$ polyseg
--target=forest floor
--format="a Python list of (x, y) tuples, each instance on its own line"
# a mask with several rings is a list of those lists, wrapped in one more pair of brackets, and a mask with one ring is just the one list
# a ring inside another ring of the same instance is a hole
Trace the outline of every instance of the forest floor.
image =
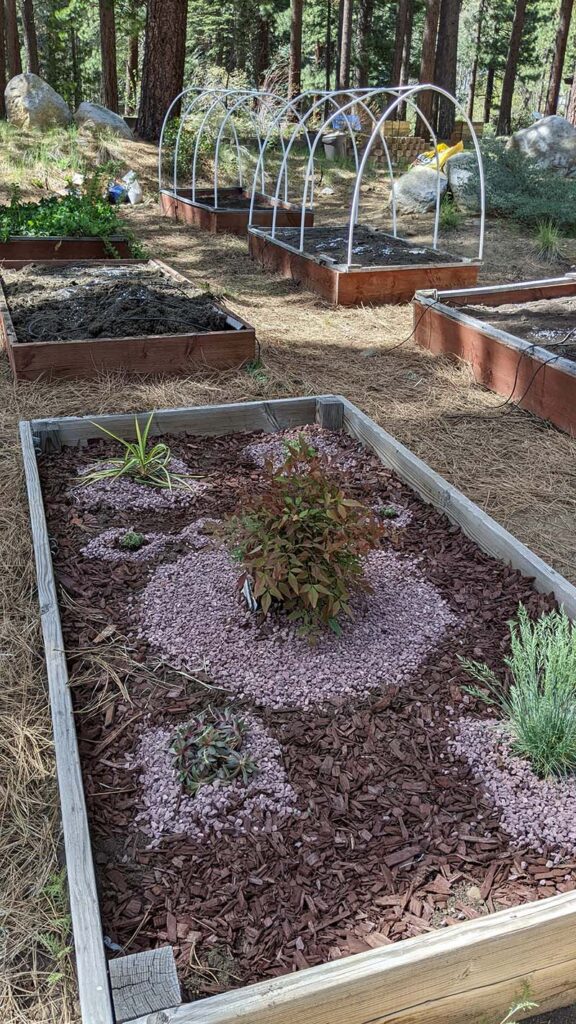
[[(335, 310), (313, 294), (264, 271), (249, 259), (245, 239), (202, 234), (159, 217), (154, 196), (157, 153), (152, 145), (118, 142), (97, 146), (90, 159), (135, 167), (145, 187), (146, 203), (125, 212), (128, 220), (150, 253), (171, 263), (199, 286), (209, 285), (232, 309), (256, 327), (262, 362), (244, 371), (219, 375), (199, 373), (184, 379), (138, 378), (115, 374), (97, 380), (14, 385), (5, 355), (0, 358), (0, 556), (4, 568), (1, 584), (0, 776), (3, 780), (0, 897), (3, 917), (0, 921), (0, 1018), (4, 1024), (31, 1024), (38, 1021), (71, 1024), (78, 1019), (68, 952), (69, 932), (59, 846), (59, 818), (33, 564), (16, 422), (31, 417), (94, 414), (330, 392), (341, 392), (571, 580), (576, 582), (575, 471), (576, 441), (474, 384), (469, 368), (418, 349), (411, 340), (412, 314), (410, 305)], [(560, 275), (576, 262), (576, 242), (564, 241), (561, 258), (551, 263), (539, 258), (534, 238), (509, 222), (489, 222), (481, 282), (501, 282)], [(29, 199), (65, 184), (66, 149), (56, 166), (42, 154), (33, 160), (29, 142), (13, 139), (0, 158), (0, 202), (8, 201), (11, 178)], [(342, 223), (343, 199), (352, 184), (349, 172), (326, 167), (319, 189), (332, 188), (332, 194), (320, 196), (320, 223)], [(387, 189), (373, 177), (368, 183), (361, 218), (377, 227), (386, 225)], [(465, 218), (441, 242), (450, 251), (470, 255), (475, 218)], [(423, 231), (430, 223), (412, 221), (405, 227), (415, 241), (428, 240)]]

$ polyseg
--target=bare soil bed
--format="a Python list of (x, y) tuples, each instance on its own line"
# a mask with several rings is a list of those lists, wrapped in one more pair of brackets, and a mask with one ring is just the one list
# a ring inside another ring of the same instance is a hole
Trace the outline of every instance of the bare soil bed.
[(3, 271), (3, 284), (18, 342), (69, 341), (85, 338), (120, 338), (141, 336), (230, 330), (226, 315), (214, 305), (213, 295), (177, 283), (159, 271), (134, 265), (125, 267), (72, 266), (55, 268), (33, 264), (18, 271)]
[(549, 350), (568, 359), (576, 360), (576, 299), (568, 297), (536, 300), (519, 304), (509, 303), (497, 306), (469, 305), (464, 306), (464, 312), (531, 343)]
[[(195, 477), (189, 493), (154, 492), (141, 503), (142, 485), (131, 484), (134, 500), (114, 501), (113, 485), (78, 487), (79, 473), (113, 453), (105, 441), (43, 457), (40, 463), (57, 579), (65, 595), (61, 605), (102, 907), (104, 934), (130, 952), (169, 942), (174, 948), (185, 997), (191, 999), (330, 960), (574, 887), (576, 839), (564, 825), (544, 847), (531, 839), (531, 805), (505, 818), (490, 762), (483, 766), (466, 738), (470, 721), (495, 732), (485, 708), (465, 693), (467, 679), (457, 655), (485, 660), (498, 671), (508, 644), (508, 623), (522, 601), (534, 617), (552, 605), (517, 573), (493, 560), (352, 440), (307, 427), (313, 441), (352, 495), (378, 511), (389, 526), (382, 548), (371, 554), (372, 597), (356, 601), (357, 616), (340, 639), (322, 636), (313, 647), (282, 620), (261, 620), (244, 609), (233, 584), (240, 571), (208, 537), (208, 521), (234, 512), (247, 483), (253, 492), (265, 486), (265, 458), (277, 459), (282, 444), (278, 435), (233, 435), (221, 438), (166, 437), (173, 454)], [(202, 800), (182, 795), (167, 751), (176, 726), (203, 710), (233, 705), (245, 718), (262, 775), (251, 776), (248, 787), (201, 788)], [(118, 532), (130, 528), (144, 533), (146, 542), (136, 553), (119, 549)], [(97, 650), (109, 668), (95, 670), (88, 653)], [(503, 759), (495, 739), (495, 762)]]
[[(390, 265), (413, 266), (432, 263), (436, 264), (458, 262), (459, 258), (449, 254), (415, 242), (408, 242), (382, 231), (378, 231), (363, 225), (355, 227), (353, 248), (354, 264), (362, 267), (383, 266)], [(339, 264), (347, 261), (348, 227), (325, 226), (305, 229), (304, 238), (304, 253), (318, 258), (325, 255)], [(300, 228), (280, 228), (275, 232), (278, 240), (296, 247), (300, 246)]]
[[(196, 202), (217, 209), (235, 209), (242, 210), (249, 209), (251, 205), (251, 195), (243, 193), (231, 194), (223, 190), (218, 192), (217, 203), (214, 193), (208, 193), (203, 192), (201, 196), (196, 199)], [(263, 202), (257, 195), (254, 205), (254, 209), (259, 210), (266, 210), (270, 208), (271, 203)]]

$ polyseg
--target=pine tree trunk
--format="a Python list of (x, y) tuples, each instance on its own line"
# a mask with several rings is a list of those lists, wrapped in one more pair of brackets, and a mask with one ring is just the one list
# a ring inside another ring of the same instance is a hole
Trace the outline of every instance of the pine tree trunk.
[[(457, 56), (460, 10), (461, 0), (441, 0), (435, 68), (435, 82), (454, 96), (456, 88)], [(439, 97), (438, 104), (437, 134), (440, 139), (448, 141), (454, 129), (455, 109), (452, 103), (444, 97)]]
[(338, 7), (338, 24), (337, 35), (336, 58), (335, 90), (340, 90), (342, 86), (340, 75), (341, 58), (342, 50), (343, 21), (344, 13), (344, 6), (345, 0), (339, 0)]
[(478, 18), (476, 38), (475, 53), (472, 67), (468, 98), (468, 117), (473, 121), (476, 88), (478, 71), (484, 14), (485, 0), (480, 0), (478, 14)]
[(5, 99), (4, 93), (7, 82), (6, 49), (5, 38), (5, 11), (3, 2), (0, 0), (0, 118), (5, 118), (6, 114)]
[(256, 52), (254, 56), (255, 82), (257, 89), (265, 78), (265, 73), (270, 65), (270, 44), (271, 40), (270, 23), (269, 17), (264, 14), (259, 14), (257, 21), (256, 44)]
[(486, 124), (490, 122), (494, 92), (495, 70), (493, 65), (489, 65), (487, 72), (486, 89), (484, 103), (484, 114), (483, 119)]
[(326, 0), (325, 44), (325, 89), (330, 92), (331, 86), (332, 56), (332, 0)]
[(159, 138), (164, 117), (170, 104), (182, 90), (184, 71), (188, 0), (148, 0), (140, 106), (137, 127), (138, 134), (144, 139), (155, 140)]
[(301, 91), (301, 70), (302, 48), (302, 34), (303, 0), (291, 0), (290, 43), (289, 77), (288, 88), (288, 97), (292, 98), (298, 95)]
[(33, 0), (22, 0), (21, 10), (26, 46), (28, 71), (38, 75), (40, 72), (38, 52), (38, 45), (33, 4)]
[(118, 89), (116, 55), (116, 33), (114, 0), (99, 0), (100, 38), (102, 73), (102, 99), (105, 106), (113, 111), (118, 112)]
[[(408, 5), (407, 21), (402, 58), (402, 63), (400, 75), (400, 84), (404, 86), (409, 83), (410, 71), (410, 62), (412, 43), (413, 17), (413, 7), (412, 0), (409, 0)], [(397, 109), (396, 119), (401, 120), (405, 120), (407, 116), (407, 105), (403, 102)]]
[(370, 49), (374, 8), (374, 0), (359, 0), (357, 42), (357, 58), (356, 81), (358, 88), (366, 88), (369, 83), (370, 61)]
[(342, 0), (342, 33), (340, 57), (340, 67), (339, 76), (342, 89), (347, 89), (350, 87), (351, 56), (352, 38), (352, 28), (353, 0)]
[(518, 59), (521, 45), (527, 4), (527, 0), (516, 0), (516, 5), (503, 82), (497, 128), (497, 135), (509, 135), (511, 131), (511, 114)]
[(575, 67), (570, 91), (566, 114), (566, 117), (569, 122), (576, 127), (576, 67)]
[(78, 60), (77, 43), (76, 28), (71, 24), (70, 31), (70, 44), (72, 71), (73, 75), (74, 95), (75, 106), (78, 107), (82, 101), (82, 83), (81, 72)]
[(573, 8), (574, 0), (561, 0), (558, 26), (551, 69), (549, 86), (544, 113), (547, 115), (556, 114), (560, 89), (565, 56)]
[(394, 48), (390, 73), (390, 85), (394, 87), (400, 83), (402, 61), (408, 16), (408, 0), (399, 0), (397, 9), (396, 20)]
[(125, 114), (133, 114), (136, 109), (137, 101), (139, 61), (139, 35), (136, 33), (129, 35), (126, 68)]
[[(440, 6), (440, 0), (426, 0), (426, 11), (423, 34), (419, 82), (423, 84), (434, 82), (436, 44)], [(417, 99), (418, 105), (424, 117), (429, 121), (431, 120), (433, 102), (433, 94), (424, 92), (418, 95)], [(430, 135), (421, 117), (417, 115), (415, 132), (416, 136), (429, 140)]]
[(22, 73), (22, 67), (17, 15), (16, 0), (5, 0), (5, 30), (7, 65), (8, 77), (10, 78)]

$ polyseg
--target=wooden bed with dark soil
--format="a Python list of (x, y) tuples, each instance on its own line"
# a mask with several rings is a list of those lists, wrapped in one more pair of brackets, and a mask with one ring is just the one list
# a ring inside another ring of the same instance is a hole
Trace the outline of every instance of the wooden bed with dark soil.
[(418, 289), (471, 285), (477, 282), (480, 261), (455, 256), (427, 246), (417, 245), (406, 240), (363, 225), (355, 227), (353, 253), (356, 265), (346, 267), (348, 227), (327, 226), (307, 228), (304, 234), (304, 250), (300, 251), (300, 230), (296, 228), (279, 228), (272, 239), (271, 231), (256, 226), (249, 229), (249, 253), (267, 269), (276, 271), (314, 291), (335, 305), (353, 306), (365, 303), (374, 304), (400, 303), (409, 301)]
[[(177, 193), (164, 190), (160, 192), (160, 206), (163, 213), (175, 220), (212, 233), (227, 233), (244, 236), (248, 229), (251, 201), (251, 191), (238, 187), (219, 187), (216, 205), (214, 189), (205, 188), (196, 190), (194, 200), (192, 196), (192, 189), (179, 189)], [(271, 226), (275, 207), (276, 209), (276, 223), (280, 226), (297, 226), (301, 220), (301, 207), (282, 201), (275, 202), (273, 198), (261, 193), (256, 193), (253, 219), (253, 223), (260, 226)], [(314, 221), (314, 212), (308, 208), (305, 213), (305, 225), (312, 225)]]
[(35, 263), (1, 274), (0, 333), (16, 380), (34, 380), (42, 376), (91, 377), (101, 372), (124, 370), (140, 373), (186, 374), (198, 365), (220, 369), (238, 368), (255, 356), (255, 330), (228, 312), (213, 296), (196, 290), (189, 280), (159, 260), (143, 261), (101, 261)]
[(46, 237), (12, 236), (6, 241), (0, 242), (0, 269), (21, 267), (31, 262), (57, 260), (72, 260), (129, 259), (132, 253), (131, 242), (123, 236), (112, 236), (108, 239), (93, 237)]
[[(391, 525), (384, 546), (408, 566), (416, 559), (422, 577), (449, 609), (454, 621), (410, 678), (392, 686), (385, 683), (352, 701), (336, 697), (303, 713), (293, 706), (258, 708), (260, 723), (280, 746), (287, 780), (296, 793), (298, 814), (279, 821), (277, 828), (243, 834), (213, 833), (199, 840), (183, 834), (163, 835), (155, 842), (135, 818), (142, 810), (142, 789), (131, 758), (141, 736), (158, 727), (173, 729), (199, 710), (230, 703), (230, 694), (200, 663), (194, 671), (176, 669), (143, 638), (137, 610), (143, 593), (160, 564), (173, 566), (197, 548), (181, 531), (198, 520), (221, 519), (237, 508), (247, 484), (254, 493), (264, 487), (266, 470), (249, 456), (250, 447), (269, 441), (270, 435), (238, 433), (209, 437), (180, 432), (161, 436), (202, 486), (185, 509), (139, 512), (91, 507), (75, 500), (81, 469), (118, 453), (110, 442), (94, 439), (94, 427), (81, 426), (82, 447), (68, 447), (80, 420), (52, 428), (34, 427), (59, 449), (39, 456), (39, 464), (56, 580), (64, 597), (60, 604), (105, 935), (127, 954), (169, 944), (174, 951), (184, 998), (194, 1000), (416, 937), (575, 889), (576, 857), (551, 857), (514, 844), (470, 768), (452, 750), (453, 723), (462, 714), (486, 717), (486, 708), (466, 693), (468, 679), (458, 657), (481, 658), (500, 670), (508, 642), (508, 624), (522, 601), (533, 617), (555, 605), (552, 597), (536, 592), (530, 579), (482, 551), (460, 528), (425, 502), (375, 455), (346, 435), (308, 426), (311, 443), (336, 446), (329, 463), (351, 495), (374, 508), (403, 509), (402, 527)], [(110, 527), (167, 534), (173, 539), (149, 561), (112, 563), (81, 552)], [(228, 1017), (225, 1012), (207, 1020), (277, 1020), (276, 1016)], [(235, 699), (240, 712), (252, 713), (249, 699)]]
[(432, 295), (424, 291), (414, 298), (414, 338), (417, 343), (435, 353), (452, 355), (470, 362), (476, 381), (573, 435), (576, 431), (576, 275), (570, 274), (562, 278), (464, 290), (451, 290)]

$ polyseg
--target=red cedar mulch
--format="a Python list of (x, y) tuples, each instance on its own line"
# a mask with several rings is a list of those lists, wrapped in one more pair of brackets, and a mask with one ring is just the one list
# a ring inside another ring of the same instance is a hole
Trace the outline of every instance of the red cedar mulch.
[[(66, 494), (79, 466), (112, 451), (104, 441), (40, 459), (57, 578), (65, 595), (61, 605), (72, 684), (85, 672), (86, 656), (78, 648), (93, 648), (111, 658), (130, 693), (94, 711), (94, 698), (104, 674), (74, 687), (77, 723), (105, 934), (129, 953), (168, 942), (173, 945), (186, 998), (210, 994), (430, 931), (434, 928), (571, 889), (574, 883), (564, 878), (576, 865), (546, 866), (547, 857), (513, 849), (467, 767), (449, 752), (450, 719), (471, 707), (463, 702), (466, 681), (448, 635), (410, 685), (373, 695), (351, 708), (335, 705), (320, 713), (259, 711), (264, 724), (281, 743), (288, 779), (299, 795), (300, 819), (291, 819), (274, 834), (191, 841), (184, 836), (165, 838), (155, 850), (133, 824), (139, 805), (138, 777), (122, 766), (143, 723), (176, 723), (215, 698), (212, 693), (166, 668), (149, 677), (159, 662), (131, 632), (126, 595), (143, 589), (156, 563), (115, 565), (83, 559), (79, 548), (110, 525), (174, 531), (201, 515), (221, 515), (234, 508), (243, 482), (259, 487), (263, 472), (242, 463), (241, 450), (255, 435), (207, 439), (181, 436), (166, 439), (174, 453), (214, 485), (189, 510), (166, 517), (93, 514), (77, 510)], [(463, 643), (458, 653), (486, 660), (497, 668), (507, 647), (508, 623), (522, 600), (534, 616), (554, 605), (516, 572), (484, 554), (443, 516), (424, 504), (367, 452), (357, 473), (346, 476), (349, 489), (359, 498), (393, 500), (413, 509), (413, 521), (401, 531), (403, 551), (421, 556), (424, 572), (461, 618)], [(130, 638), (136, 663), (130, 670), (108, 645), (114, 640), (110, 626)]]

